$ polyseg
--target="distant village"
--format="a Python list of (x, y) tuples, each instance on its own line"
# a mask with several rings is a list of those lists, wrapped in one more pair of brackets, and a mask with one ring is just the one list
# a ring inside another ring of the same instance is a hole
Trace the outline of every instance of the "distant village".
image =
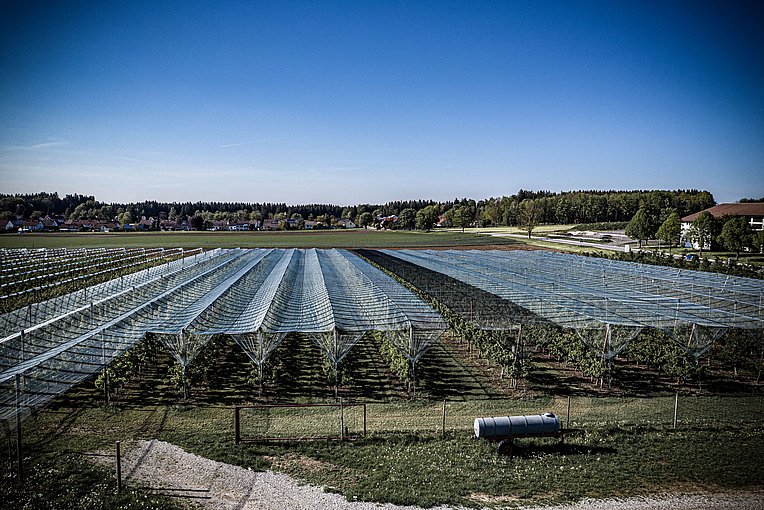
[[(194, 230), (217, 231), (266, 231), (289, 230), (346, 229), (358, 228), (355, 222), (348, 218), (333, 219), (330, 224), (314, 220), (292, 219), (274, 219), (234, 221), (228, 220), (205, 220), (202, 224), (192, 225), (192, 219), (177, 221), (144, 216), (137, 222), (121, 224), (117, 221), (106, 221), (94, 219), (66, 219), (62, 216), (48, 215), (35, 220), (19, 218), (12, 220), (0, 220), (0, 232), (118, 232), (157, 231), (190, 231)], [(396, 215), (375, 218), (374, 228), (389, 228), (398, 220)]]

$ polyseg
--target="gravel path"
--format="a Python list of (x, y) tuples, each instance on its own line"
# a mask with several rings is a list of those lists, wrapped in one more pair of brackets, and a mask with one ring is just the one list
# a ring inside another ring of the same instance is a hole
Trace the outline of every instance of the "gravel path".
[[(317, 509), (358, 510), (422, 510), (417, 507), (347, 501), (342, 495), (324, 492), (320, 487), (300, 485), (289, 476), (271, 471), (259, 472), (215, 461), (189, 453), (172, 444), (156, 440), (138, 442), (126, 447), (123, 455), (122, 470), (126, 483), (151, 487), (158, 492), (186, 497), (205, 508), (215, 510), (307, 510)], [(585, 500), (578, 503), (544, 508), (550, 510), (764, 510), (764, 492), (744, 493), (734, 493), (668, 496), (599, 500)], [(432, 510), (449, 510), (446, 506)]]

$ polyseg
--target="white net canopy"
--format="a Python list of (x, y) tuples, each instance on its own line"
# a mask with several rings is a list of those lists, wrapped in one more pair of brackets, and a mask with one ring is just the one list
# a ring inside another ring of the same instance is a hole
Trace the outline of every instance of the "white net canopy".
[(216, 334), (230, 334), (256, 364), (261, 365), (289, 332), (308, 334), (332, 363), (337, 364), (366, 331), (403, 332), (415, 340), (405, 347), (405, 354), (419, 356), (446, 326), (440, 315), (391, 278), (347, 250), (304, 250), (238, 249), (204, 252), (101, 284), (0, 316), (0, 365), (0, 420), (36, 408), (102, 369), (109, 361), (142, 339), (148, 332), (156, 335), (184, 369)]
[[(560, 327), (576, 329), (586, 344), (605, 353), (606, 358), (613, 358), (642, 328), (656, 328), (665, 331), (684, 349), (696, 356), (706, 352), (717, 338), (730, 328), (757, 330), (764, 328), (764, 281), (604, 259), (541, 251), (486, 251), (382, 250), (386, 254), (445, 275), (501, 297)], [(519, 315), (513, 319), (522, 322), (523, 316)]]

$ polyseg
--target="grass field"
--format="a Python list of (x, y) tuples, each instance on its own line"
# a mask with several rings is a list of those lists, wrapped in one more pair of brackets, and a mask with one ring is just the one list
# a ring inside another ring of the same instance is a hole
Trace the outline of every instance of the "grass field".
[[(583, 379), (562, 371), (556, 362), (540, 366), (529, 381), (538, 391), (510, 391), (483, 359), (469, 356), (465, 345), (448, 338), (421, 359), (419, 399), (408, 399), (404, 385), (385, 369), (372, 336), (365, 337), (349, 354), (346, 384), (339, 389), (346, 402), (367, 402), (367, 437), (358, 437), (363, 429), (360, 408), (345, 408), (344, 424), (357, 439), (347, 442), (324, 440), (234, 444), (233, 405), (260, 402), (334, 402), (332, 384), (322, 372), (320, 351), (306, 339), (290, 335), (274, 354), (275, 374), (262, 399), (247, 378), (252, 368), (244, 353), (230, 341), (219, 351), (210, 382), (192, 390), (192, 400), (185, 403), (165, 379), (173, 360), (164, 353), (130, 382), (110, 406), (104, 406), (102, 393), (89, 381), (65, 395), (23, 424), (27, 483), (25, 491), (0, 486), (0, 501), (9, 508), (175, 508), (178, 503), (135, 488), (115, 496), (113, 479), (105, 469), (95, 467), (86, 454), (112, 455), (115, 442), (157, 438), (209, 458), (257, 470), (274, 469), (358, 500), (424, 505), (448, 504), (484, 507), (571, 501), (587, 497), (617, 497), (662, 492), (716, 491), (760, 488), (764, 478), (759, 459), (764, 458), (764, 400), (754, 388), (747, 388), (748, 396), (680, 396), (678, 429), (672, 429), (674, 397), (663, 390), (645, 397), (603, 396)], [(474, 417), (554, 412), (564, 420), (567, 404), (566, 395), (545, 393), (564, 377), (571, 400), (571, 428), (579, 429), (561, 445), (554, 439), (519, 440), (517, 454), (511, 458), (496, 455), (494, 443), (471, 438)], [(242, 437), (337, 435), (340, 417), (337, 408), (289, 409), (270, 412), (246, 411), (242, 413)], [(447, 418), (445, 432), (441, 423), (445, 398)], [(639, 383), (644, 390), (653, 384), (648, 380)]]
[[(115, 441), (159, 438), (205, 457), (257, 470), (274, 469), (345, 495), (349, 499), (422, 505), (449, 504), (475, 506), (562, 502), (589, 497), (615, 497), (661, 492), (719, 491), (743, 488), (754, 489), (764, 483), (760, 460), (764, 454), (760, 397), (737, 398), (695, 397), (682, 401), (682, 418), (676, 431), (671, 426), (672, 399), (574, 398), (571, 426), (583, 431), (569, 437), (563, 446), (553, 439), (518, 440), (519, 451), (511, 458), (496, 455), (493, 442), (471, 439), (470, 428), (474, 417), (564, 410), (564, 399), (474, 400), (448, 405), (447, 434), (439, 430), (441, 404), (418, 401), (370, 405), (368, 410), (369, 436), (349, 442), (321, 441), (268, 444), (233, 443), (232, 409), (220, 406), (58, 407), (43, 412), (25, 425), (27, 477), (31, 495), (71, 492), (76, 502), (91, 497), (102, 502), (113, 497), (104, 487), (114, 486), (105, 471), (96, 471), (82, 454), (113, 452)], [(284, 423), (307, 430), (316, 419), (303, 413), (284, 416)], [(18, 492), (5, 492), (2, 496), (9, 508), (24, 500)], [(94, 486), (84, 485), (83, 480), (99, 480)]]
[(156, 247), (253, 248), (258, 247), (271, 248), (375, 248), (460, 247), (515, 244), (514, 240), (479, 236), (469, 233), (453, 232), (385, 231), (353, 229), (347, 230), (274, 232), (157, 232), (135, 233), (66, 233), (10, 234), (0, 235), (0, 248), (129, 247)]

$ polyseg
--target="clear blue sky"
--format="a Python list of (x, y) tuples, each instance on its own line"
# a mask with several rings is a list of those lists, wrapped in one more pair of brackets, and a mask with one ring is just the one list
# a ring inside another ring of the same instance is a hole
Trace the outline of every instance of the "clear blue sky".
[(719, 202), (764, 195), (764, 17), (761, 2), (641, 1), (480, 2), (472, 1), (224, 2), (37, 2), (4, 3), (0, 32), (0, 192), (42, 191), (93, 193), (101, 201), (179, 200), (359, 203), (421, 198), (485, 197), (514, 194), (520, 188), (535, 190), (693, 188), (710, 190)]

